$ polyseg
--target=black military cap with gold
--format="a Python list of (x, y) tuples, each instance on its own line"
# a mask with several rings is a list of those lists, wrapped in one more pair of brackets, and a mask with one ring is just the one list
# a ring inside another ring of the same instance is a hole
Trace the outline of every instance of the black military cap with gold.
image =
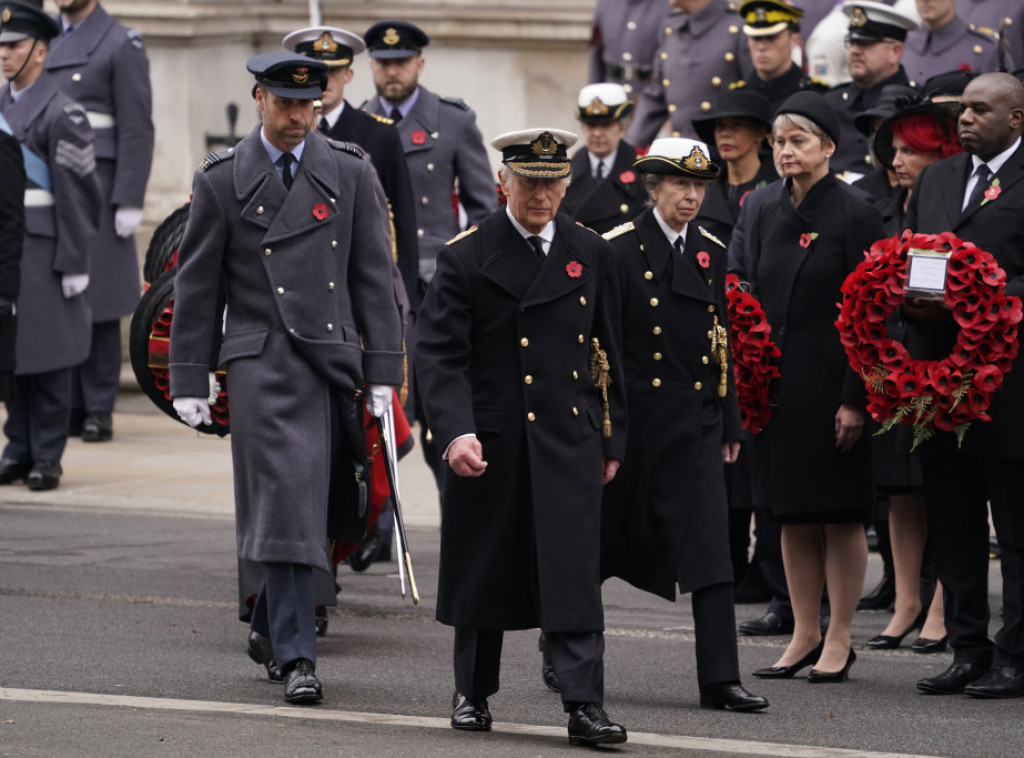
[(420, 53), (423, 47), (427, 46), (430, 42), (428, 35), (415, 25), (409, 22), (394, 20), (387, 20), (375, 23), (363, 35), (370, 57), (381, 59), (407, 58)]
[(0, 44), (12, 43), (31, 38), (48, 42), (60, 34), (60, 28), (56, 21), (46, 14), (41, 8), (15, 0), (6, 0), (0, 3)]
[(276, 51), (255, 56), (247, 62), (247, 70), (254, 75), (258, 84), (263, 84), (270, 93), (282, 98), (304, 100), (313, 100), (321, 98), (326, 83), (327, 67), (324, 63), (286, 51)]
[(847, 39), (851, 41), (871, 43), (889, 39), (905, 41), (908, 32), (918, 28), (917, 22), (911, 17), (885, 4), (868, 0), (848, 0), (840, 7), (849, 19)]
[(286, 35), (282, 42), (283, 47), (296, 53), (321, 61), (329, 67), (342, 67), (351, 65), (354, 56), (364, 51), (366, 47), (362, 38), (356, 34), (339, 28), (323, 26), (302, 28)]
[(804, 10), (777, 0), (748, 0), (740, 5), (738, 12), (744, 22), (743, 30), (746, 35), (754, 37), (761, 36), (771, 36), (788, 29), (795, 32), (799, 31), (799, 21), (805, 14)]
[(527, 178), (557, 179), (567, 177), (570, 172), (570, 161), (566, 151), (578, 141), (577, 135), (567, 131), (544, 127), (530, 129), (504, 133), (494, 138), (491, 142), (492, 147), (502, 152), (502, 162), (509, 172)]
[(586, 123), (597, 123), (613, 121), (618, 121), (627, 117), (633, 110), (634, 102), (630, 100), (624, 87), (618, 83), (604, 82), (586, 85), (580, 90), (576, 111), (576, 118), (580, 121)]
[(720, 173), (720, 168), (710, 160), (708, 147), (704, 142), (683, 138), (659, 138), (652, 143), (647, 154), (637, 159), (633, 164), (636, 169), (645, 173), (666, 175), (685, 176), (702, 179), (715, 179)]

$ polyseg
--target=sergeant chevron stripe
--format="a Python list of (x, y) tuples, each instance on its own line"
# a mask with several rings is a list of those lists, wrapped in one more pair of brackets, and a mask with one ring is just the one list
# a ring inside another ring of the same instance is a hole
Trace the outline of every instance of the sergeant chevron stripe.
[(93, 172), (95, 168), (95, 155), (93, 145), (89, 144), (80, 147), (66, 140), (58, 140), (54, 163), (71, 171), (81, 178)]

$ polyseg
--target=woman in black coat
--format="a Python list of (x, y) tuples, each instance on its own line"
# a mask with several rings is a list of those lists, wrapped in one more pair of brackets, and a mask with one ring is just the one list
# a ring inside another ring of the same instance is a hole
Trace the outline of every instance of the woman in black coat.
[[(874, 241), (883, 236), (879, 212), (855, 197), (829, 171), (829, 161), (840, 136), (835, 114), (818, 94), (804, 91), (791, 96), (777, 112), (773, 126), (774, 161), (786, 182), (781, 197), (761, 207), (751, 228), (752, 286), (762, 302), (781, 353), (770, 421), (755, 441), (758, 495), (782, 524), (783, 560), (795, 618), (794, 634), (786, 650), (774, 666), (753, 672), (762, 678), (789, 678), (802, 668), (815, 663), (808, 678), (812, 682), (844, 681), (855, 656), (850, 643), (850, 628), (866, 571), (867, 551), (863, 525), (873, 501), (871, 448), (864, 435), (865, 390), (860, 379), (850, 368), (834, 325), (841, 285)], [(832, 621), (823, 640), (819, 624), (820, 597), (827, 583)]]

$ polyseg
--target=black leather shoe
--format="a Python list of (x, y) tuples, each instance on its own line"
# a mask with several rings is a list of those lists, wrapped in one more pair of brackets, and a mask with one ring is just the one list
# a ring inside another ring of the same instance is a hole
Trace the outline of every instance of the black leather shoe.
[(855, 652), (851, 646), (847, 659), (844, 665), (840, 670), (833, 672), (827, 672), (812, 668), (808, 674), (807, 679), (808, 683), (838, 683), (847, 679), (851, 668), (856, 659)]
[(606, 744), (619, 744), (627, 741), (627, 734), (625, 728), (618, 724), (612, 723), (600, 704), (592, 703), (584, 703), (575, 706), (569, 712), (568, 732), (569, 744), (575, 746), (594, 746)]
[(253, 661), (265, 667), (268, 677), (271, 682), (279, 683), (283, 681), (283, 677), (275, 661), (270, 639), (251, 630), (247, 642), (246, 652)]
[(719, 683), (705, 686), (700, 693), (700, 707), (710, 709), (721, 709), (738, 712), (754, 712), (767, 708), (769, 704), (766, 698), (754, 695), (747, 691), (740, 683)]
[(952, 694), (959, 694), (964, 692), (966, 686), (978, 680), (988, 672), (988, 668), (976, 664), (955, 662), (944, 672), (936, 676), (922, 679), (917, 682), (917, 688), (924, 693), (941, 695)]
[(479, 701), (472, 701), (456, 691), (453, 696), (453, 709), (450, 723), (453, 729), (468, 731), (491, 731), (492, 717), (489, 710), (486, 698)]
[(353, 571), (360, 572), (364, 571), (373, 563), (381, 548), (382, 543), (379, 525), (376, 521), (367, 531), (354, 551), (348, 558), (348, 562)]
[(824, 641), (822, 640), (818, 645), (794, 664), (786, 666), (765, 667), (752, 672), (755, 677), (771, 679), (791, 679), (801, 670), (817, 661), (823, 649)]
[(893, 574), (883, 574), (882, 578), (876, 586), (865, 596), (861, 597), (856, 607), (857, 611), (866, 610), (885, 610), (890, 608), (893, 604), (895, 600), (895, 580)]
[(748, 636), (771, 636), (792, 634), (794, 627), (793, 619), (785, 619), (775, 612), (769, 611), (763, 616), (757, 619), (742, 622), (738, 627), (739, 633)]
[(969, 697), (990, 699), (1015, 698), (1024, 696), (1024, 671), (1013, 666), (995, 666), (980, 678), (964, 687), (964, 694)]
[(315, 668), (311, 661), (304, 659), (299, 659), (287, 665), (284, 675), (285, 686), (284, 699), (290, 704), (312, 704), (322, 700), (322, 690), (321, 685), (315, 674)]
[(83, 442), (102, 442), (111, 440), (113, 433), (112, 415), (108, 413), (90, 413), (85, 418), (82, 425), (81, 437)]
[(547, 650), (545, 634), (541, 632), (538, 639), (538, 648), (542, 656), (542, 667), (541, 671), (543, 684), (550, 690), (554, 692), (560, 692), (560, 684), (556, 673)]
[(26, 479), (26, 483), (29, 489), (35, 491), (51, 490), (57, 488), (59, 484), (62, 471), (59, 461), (38, 461), (32, 467)]
[(931, 654), (944, 652), (948, 646), (948, 634), (937, 640), (922, 637), (918, 637), (911, 646), (911, 650), (916, 653), (925, 654)]
[(4, 458), (0, 460), (0, 485), (10, 484), (16, 481), (25, 480), (32, 468), (32, 464), (27, 462), (21, 462), (10, 459)]

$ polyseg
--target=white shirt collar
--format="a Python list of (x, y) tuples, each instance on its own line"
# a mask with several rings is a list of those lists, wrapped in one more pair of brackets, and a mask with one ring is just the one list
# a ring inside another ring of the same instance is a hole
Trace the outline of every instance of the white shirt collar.
[(1021, 143), (1021, 137), (1018, 137), (1016, 141), (1007, 149), (988, 161), (983, 161), (977, 155), (972, 155), (972, 174), (982, 163), (986, 163), (994, 176), (1017, 149)]
[[(265, 134), (265, 130), (261, 128), (260, 136), (264, 147), (271, 161), (276, 167), (278, 161), (284, 152), (269, 142)], [(296, 164), (300, 164), (305, 145), (305, 140), (290, 151), (295, 159)]]
[(328, 129), (333, 129), (337, 123), (346, 106), (345, 100), (343, 99), (330, 112), (321, 114), (321, 118), (327, 119)]
[(411, 95), (404, 101), (396, 105), (391, 103), (381, 96), (379, 96), (379, 103), (384, 115), (390, 119), (393, 108), (397, 108), (404, 119), (416, 104), (421, 90), (418, 86)]
[(659, 226), (665, 235), (670, 245), (674, 247), (677, 238), (682, 238), (685, 246), (685, 237), (687, 230), (689, 224), (685, 225), (681, 232), (677, 232), (666, 223), (661, 216), (656, 207), (653, 210), (653, 214)]
[(554, 220), (549, 221), (542, 231), (535, 235), (529, 231), (516, 220), (511, 211), (508, 205), (506, 205), (506, 213), (513, 226), (522, 237), (526, 239), (532, 236), (539, 236), (543, 241), (545, 250), (545, 254), (549, 251), (555, 235), (555, 224)]

